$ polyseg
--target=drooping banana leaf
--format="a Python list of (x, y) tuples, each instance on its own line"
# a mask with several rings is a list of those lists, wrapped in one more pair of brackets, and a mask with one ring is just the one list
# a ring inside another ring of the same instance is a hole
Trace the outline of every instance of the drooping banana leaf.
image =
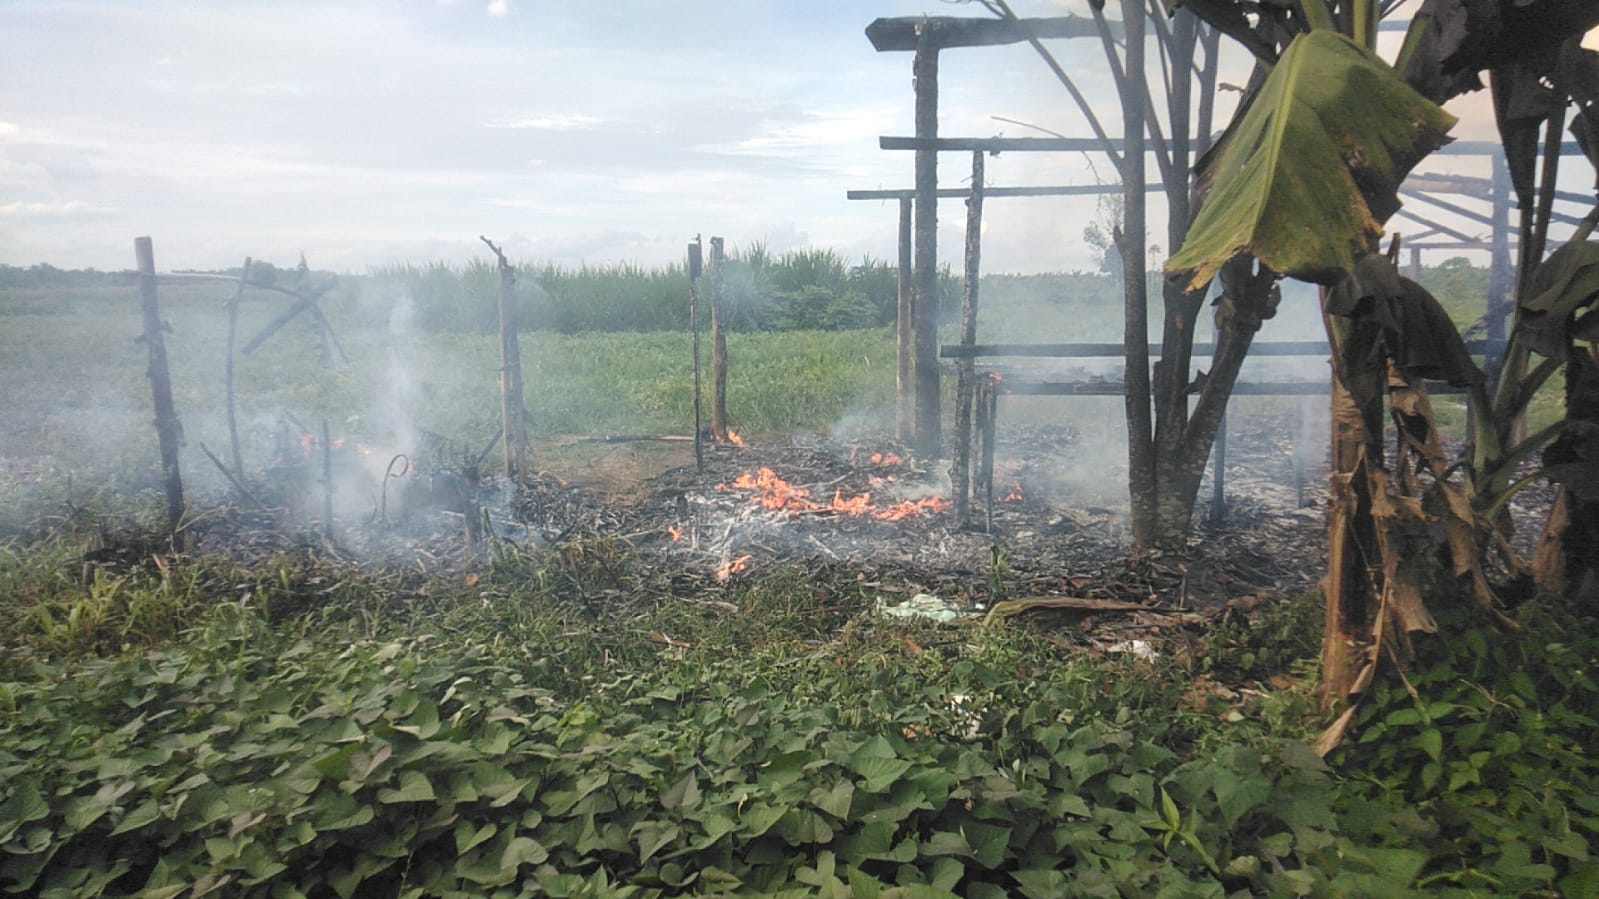
[(1599, 242), (1574, 240), (1559, 247), (1535, 270), (1528, 298), (1522, 302), (1520, 327), (1527, 346), (1534, 352), (1550, 358), (1566, 360), (1571, 340), (1591, 340), (1599, 336), (1591, 310), (1599, 299)]
[(1398, 208), (1397, 187), (1413, 165), (1446, 142), (1456, 118), (1416, 93), (1381, 59), (1344, 36), (1328, 31), (1312, 31), (1294, 39), (1249, 106), (1200, 164), (1197, 189), (1204, 199), (1183, 248), (1167, 262), (1167, 275), (1198, 289), (1231, 257), (1247, 251), (1276, 272), (1323, 283), (1335, 283), (1379, 238), (1384, 220)]
[(1349, 359), (1349, 367), (1375, 364), (1380, 368), (1384, 359), (1392, 359), (1402, 372), (1414, 377), (1441, 380), (1459, 388), (1485, 382), (1485, 376), (1475, 362), (1443, 305), (1421, 285), (1401, 275), (1385, 255), (1373, 253), (1362, 258), (1328, 295), (1327, 312), (1372, 325), (1371, 332), (1381, 337), (1381, 342), (1364, 345), (1353, 341), (1345, 346), (1344, 353), (1371, 354), (1381, 358)]

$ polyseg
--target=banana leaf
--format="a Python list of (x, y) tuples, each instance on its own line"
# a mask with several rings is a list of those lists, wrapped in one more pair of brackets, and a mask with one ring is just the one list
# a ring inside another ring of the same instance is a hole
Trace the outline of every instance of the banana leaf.
[(1278, 273), (1334, 285), (1379, 239), (1383, 221), (1399, 208), (1396, 189), (1412, 166), (1446, 142), (1456, 118), (1415, 92), (1379, 57), (1336, 32), (1316, 30), (1295, 38), (1248, 107), (1200, 163), (1197, 190), (1204, 199), (1183, 248), (1167, 262), (1167, 275), (1197, 290), (1229, 259), (1247, 251)]

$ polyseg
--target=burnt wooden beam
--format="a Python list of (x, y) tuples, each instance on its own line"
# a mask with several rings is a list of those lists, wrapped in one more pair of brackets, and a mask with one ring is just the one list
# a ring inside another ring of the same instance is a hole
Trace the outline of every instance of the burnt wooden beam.
[(501, 433), (505, 439), (503, 472), (512, 484), (528, 474), (528, 450), (523, 378), (521, 365), (515, 289), (515, 271), (502, 250), (485, 236), (480, 234), (480, 240), (495, 254), (498, 279), (497, 290), (497, 304), (501, 357), (500, 379), (501, 385)]
[(710, 240), (709, 286), (710, 290), (710, 326), (712, 349), (711, 431), (715, 440), (725, 441), (729, 440), (726, 401), (728, 382), (728, 366), (725, 311), (723, 307), (724, 297), (725, 246), (723, 237), (713, 236)]
[(1403, 182), (1403, 186), (1417, 190), (1461, 194), (1486, 198), (1493, 189), (1493, 183), (1490, 178), (1456, 175), (1413, 174)]
[[(1072, 185), (1017, 187), (985, 187), (984, 199), (1069, 196), (1088, 196), (1121, 192), (1120, 184), (1095, 185)], [(859, 189), (847, 191), (846, 198), (850, 200), (904, 200), (915, 196), (915, 189)], [(935, 195), (940, 199), (966, 199), (970, 193), (967, 188), (939, 188)], [(1146, 190), (1152, 192), (1163, 190), (1161, 184), (1146, 184)]]
[[(969, 152), (978, 151), (990, 153), (1009, 152), (1102, 152), (1106, 145), (1096, 138), (1021, 137), (951, 138), (940, 138), (916, 136), (879, 136), (879, 149), (892, 150)], [(1124, 144), (1120, 138), (1111, 138), (1111, 143), (1119, 148)]]
[(962, 47), (995, 46), (1025, 42), (1031, 37), (1044, 39), (1097, 36), (1096, 24), (1090, 19), (1074, 16), (1020, 19), (1015, 21), (986, 18), (908, 16), (878, 18), (866, 27), (865, 34), (878, 52), (915, 51), (923, 39), (935, 50)]
[(151, 384), (155, 419), (166, 491), (169, 529), (174, 549), (182, 552), (185, 543), (182, 522), (185, 506), (178, 451), (183, 443), (182, 426), (175, 411), (164, 335), (166, 327), (160, 316), (152, 239), (146, 236), (135, 238), (135, 251), (139, 277), (143, 330), (140, 340), (146, 345), (148, 363), (147, 374)]
[(912, 338), (914, 317), (913, 201), (915, 193), (912, 189), (899, 194), (898, 259), (896, 310), (896, 436), (900, 443), (910, 445), (914, 434), (914, 347)]
[[(936, 241), (937, 219), (937, 151), (925, 145), (916, 151), (914, 161), (914, 284), (912, 313), (914, 338), (915, 425), (914, 444), (916, 455), (928, 461), (939, 458), (942, 441), (940, 387), (936, 334), (939, 300)], [(917, 138), (924, 143), (938, 137), (938, 46), (931, 37), (932, 30), (918, 27), (913, 64), (914, 124)]]
[[(967, 201), (964, 284), (960, 338), (963, 346), (975, 344), (979, 300), (981, 228), (985, 173), (983, 152), (973, 152), (970, 195)], [(954, 498), (956, 521), (963, 526), (969, 521), (971, 437), (976, 374), (974, 360), (969, 357), (960, 360), (957, 385), (954, 457), (951, 468), (951, 492)]]
[[(1120, 358), (1125, 350), (1123, 343), (1010, 344), (974, 344), (946, 344), (941, 347), (941, 357), (952, 359), (998, 357), (1037, 358)], [(1325, 356), (1331, 352), (1326, 341), (1267, 341), (1252, 343), (1250, 357)], [(1196, 357), (1207, 357), (1214, 354), (1215, 344), (1207, 342), (1195, 342), (1191, 353)], [(1465, 342), (1468, 350), (1478, 355), (1491, 349), (1490, 341), (1475, 340)], [(1151, 356), (1160, 356), (1162, 349), (1161, 343), (1149, 343)]]

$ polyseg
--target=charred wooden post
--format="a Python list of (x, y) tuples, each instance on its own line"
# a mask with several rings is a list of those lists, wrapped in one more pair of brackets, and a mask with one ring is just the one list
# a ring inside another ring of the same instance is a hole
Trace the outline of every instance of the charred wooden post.
[(710, 268), (711, 319), (710, 324), (712, 344), (712, 410), (711, 431), (716, 440), (726, 440), (728, 436), (726, 401), (728, 365), (723, 304), (724, 267), (725, 262), (723, 238), (713, 236), (710, 240), (711, 251)]
[(332, 449), (329, 425), (327, 419), (323, 419), (321, 428), (323, 475), (323, 529), (325, 538), (329, 540), (333, 539), (333, 500), (334, 484), (332, 472)]
[[(924, 459), (938, 459), (941, 443), (941, 415), (939, 371), (937, 355), (938, 283), (936, 240), (937, 222), (937, 151), (930, 145), (915, 150), (914, 298), (913, 302), (915, 399), (915, 452)], [(938, 43), (933, 39), (931, 23), (924, 23), (916, 28), (917, 39), (913, 67), (915, 102), (915, 134), (920, 141), (931, 141), (938, 137)]]
[(689, 312), (692, 353), (693, 398), (693, 444), (697, 471), (704, 472), (704, 444), (702, 406), (702, 380), (699, 325), (698, 281), (702, 267), (702, 245), (699, 235), (688, 246)]
[(225, 384), (227, 420), (229, 429), (232, 469), (230, 478), (245, 496), (250, 493), (241, 486), (244, 473), (236, 412), (235, 381), (235, 346), (239, 311), (252, 260), (246, 256), (233, 297), (227, 304), (228, 318), (226, 337)]
[(156, 428), (158, 435), (166, 492), (169, 526), (175, 548), (182, 550), (184, 542), (181, 526), (185, 507), (178, 452), (183, 444), (182, 428), (174, 407), (168, 361), (164, 340), (165, 324), (161, 322), (153, 253), (153, 244), (150, 237), (140, 237), (134, 240), (142, 305), (143, 333), (140, 339), (145, 343), (148, 357), (148, 376), (151, 381)]
[(513, 483), (525, 472), (527, 465), (527, 436), (522, 372), (520, 358), (515, 290), (515, 272), (502, 251), (484, 235), (479, 238), (496, 255), (499, 280), (497, 297), (501, 347), (501, 432), (504, 438), (504, 476)]
[[(1002, 19), (913, 16), (876, 19), (866, 29), (866, 36), (878, 52), (914, 51), (913, 69), (916, 139), (914, 213), (914, 261), (912, 327), (899, 333), (914, 333), (913, 361), (908, 378), (901, 381), (900, 400), (906, 400), (906, 380), (915, 381), (913, 446), (918, 455), (933, 460), (941, 453), (940, 386), (937, 353), (938, 282), (936, 253), (938, 54), (944, 48), (1004, 45), (1041, 38), (1089, 36), (1097, 33), (1091, 20), (1073, 16), (1031, 19)], [(904, 263), (904, 214), (902, 205), (902, 267)]]
[(985, 518), (985, 532), (992, 532), (994, 493), (993, 489), (998, 387), (998, 376), (991, 374), (978, 381), (976, 400), (978, 427), (982, 439), (978, 478), (984, 493), (986, 513)]
[[(960, 342), (963, 347), (975, 346), (978, 304), (980, 249), (984, 177), (984, 153), (974, 150), (972, 158), (972, 183), (967, 212), (965, 248), (964, 286)], [(956, 442), (951, 474), (951, 483), (957, 523), (963, 525), (968, 522), (970, 499), (970, 462), (975, 384), (975, 358), (965, 354), (959, 361), (956, 406)]]
[(896, 334), (896, 439), (903, 444), (910, 444), (914, 436), (915, 409), (914, 398), (914, 340), (913, 195), (908, 193), (899, 197), (898, 264)]

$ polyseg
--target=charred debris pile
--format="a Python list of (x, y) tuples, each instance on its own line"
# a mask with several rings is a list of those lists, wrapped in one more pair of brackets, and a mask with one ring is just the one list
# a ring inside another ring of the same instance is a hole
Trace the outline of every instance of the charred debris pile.
[[(1322, 517), (1319, 485), (1293, 485), (1294, 453), (1268, 421), (1235, 434), (1231, 504), (1224, 520), (1199, 525), (1188, 552), (1131, 554), (1120, 509), (1086, 502), (1056, 476), (1084, 442), (1080, 434), (1060, 427), (1010, 427), (1002, 441), (1001, 490), (990, 516), (959, 524), (949, 504), (945, 464), (924, 465), (886, 440), (851, 443), (808, 437), (710, 444), (699, 467), (688, 457), (625, 484), (586, 485), (582, 467), (526, 474), (515, 484), (482, 464), (494, 444), (473, 449), (438, 439), (421, 460), (323, 436), (285, 416), (274, 459), (260, 481), (237, 485), (232, 499), (194, 517), (186, 532), (188, 554), (225, 556), (246, 566), (290, 554), (332, 567), (393, 575), (416, 590), (437, 576), (468, 583), (509, 556), (547, 555), (600, 569), (571, 580), (574, 598), (598, 613), (624, 614), (637, 603), (691, 602), (721, 614), (736, 614), (746, 585), (799, 572), (815, 590), (870, 597), (883, 607), (935, 608), (949, 618), (1018, 617), (1068, 630), (1092, 644), (1126, 646), (1132, 638), (1204, 622), (1231, 609), (1249, 609), (1310, 588), (1321, 569)], [(112, 569), (152, 564), (149, 541), (111, 539), (84, 561)]]

